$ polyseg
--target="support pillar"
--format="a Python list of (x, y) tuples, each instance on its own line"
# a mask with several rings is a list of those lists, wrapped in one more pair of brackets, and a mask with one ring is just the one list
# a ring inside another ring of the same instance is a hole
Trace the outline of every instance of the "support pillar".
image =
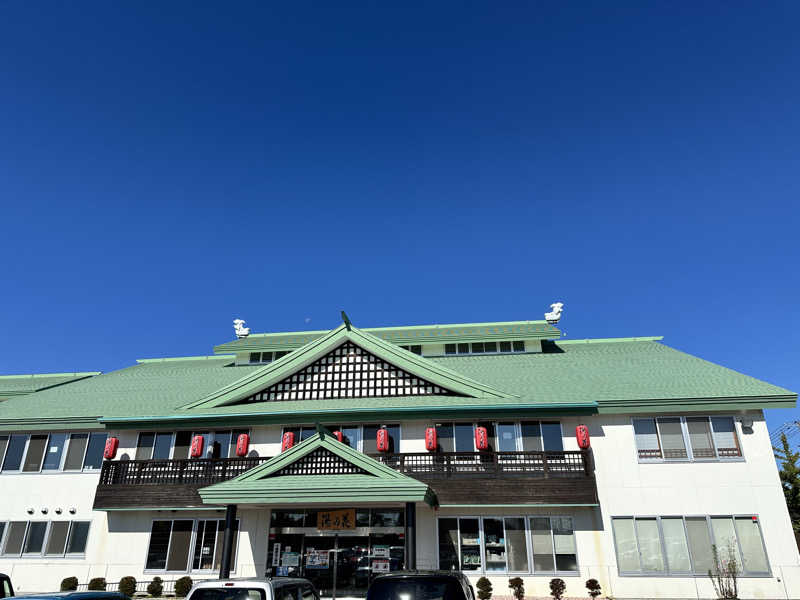
[(222, 554), (219, 579), (226, 579), (230, 578), (231, 567), (231, 563), (233, 559), (233, 543), (236, 527), (236, 519), (237, 507), (234, 503), (226, 507), (225, 523)]
[(405, 570), (416, 570), (416, 503), (412, 502), (407, 502), (405, 506)]

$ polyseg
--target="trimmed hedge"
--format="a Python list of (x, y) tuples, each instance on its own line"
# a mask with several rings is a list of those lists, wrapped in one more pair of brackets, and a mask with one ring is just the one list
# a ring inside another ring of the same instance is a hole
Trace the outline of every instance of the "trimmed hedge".
[(152, 581), (148, 584), (147, 589), (148, 594), (153, 597), (161, 597), (163, 590), (163, 583), (161, 577), (155, 576)]
[(184, 576), (175, 581), (175, 593), (176, 597), (186, 597), (191, 589), (193, 584), (192, 578), (188, 576)]
[(122, 578), (119, 582), (118, 588), (121, 593), (129, 597), (133, 597), (136, 591), (136, 579), (131, 576), (127, 576)]
[(78, 584), (78, 577), (67, 577), (62, 580), (60, 586), (60, 591), (64, 592), (69, 591), (76, 591)]
[(106, 591), (106, 582), (105, 578), (100, 577), (91, 579), (88, 585), (88, 591)]

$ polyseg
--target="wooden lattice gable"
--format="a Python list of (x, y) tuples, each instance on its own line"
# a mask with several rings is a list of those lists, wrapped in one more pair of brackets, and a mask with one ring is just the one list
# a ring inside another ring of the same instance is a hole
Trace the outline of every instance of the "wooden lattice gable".
[(277, 383), (237, 403), (346, 398), (408, 396), (448, 396), (457, 395), (451, 391), (394, 365), (347, 340), (309, 365)]
[(365, 469), (348, 461), (344, 458), (324, 448), (318, 447), (298, 460), (283, 467), (271, 476), (342, 475), (369, 475)]
[[(253, 371), (236, 381), (206, 397), (182, 407), (182, 409), (211, 408), (251, 402), (267, 402), (281, 400), (315, 399), (328, 398), (354, 398), (420, 396), (457, 396), (467, 398), (511, 399), (516, 397), (469, 378), (448, 368), (410, 352), (355, 327), (342, 325), (338, 328), (273, 362)], [(346, 354), (348, 361), (337, 360), (337, 349)], [(371, 378), (373, 363), (377, 375), (380, 364), (381, 378)], [(339, 395), (319, 395), (329, 389)], [(315, 367), (326, 367), (324, 371), (313, 371)], [(338, 382), (338, 386), (334, 391), (333, 382)]]

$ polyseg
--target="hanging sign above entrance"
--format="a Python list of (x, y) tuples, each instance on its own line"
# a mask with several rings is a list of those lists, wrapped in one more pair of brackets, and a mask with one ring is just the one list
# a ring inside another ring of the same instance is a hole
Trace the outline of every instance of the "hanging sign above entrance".
[(318, 511), (317, 516), (317, 530), (350, 530), (355, 529), (355, 509), (344, 509), (342, 510)]

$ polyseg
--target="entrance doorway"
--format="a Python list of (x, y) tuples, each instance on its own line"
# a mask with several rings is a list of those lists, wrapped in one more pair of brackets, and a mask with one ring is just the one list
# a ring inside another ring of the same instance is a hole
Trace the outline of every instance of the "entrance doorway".
[(281, 575), (306, 577), (313, 582), (323, 596), (332, 596), (335, 587), (337, 597), (363, 597), (372, 579), (379, 574), (402, 569), (404, 564), (404, 537), (403, 508), (381, 509), (357, 509), (355, 526), (345, 530), (328, 531), (318, 529), (317, 511), (273, 511), (270, 531), (267, 575), (277, 576)]

